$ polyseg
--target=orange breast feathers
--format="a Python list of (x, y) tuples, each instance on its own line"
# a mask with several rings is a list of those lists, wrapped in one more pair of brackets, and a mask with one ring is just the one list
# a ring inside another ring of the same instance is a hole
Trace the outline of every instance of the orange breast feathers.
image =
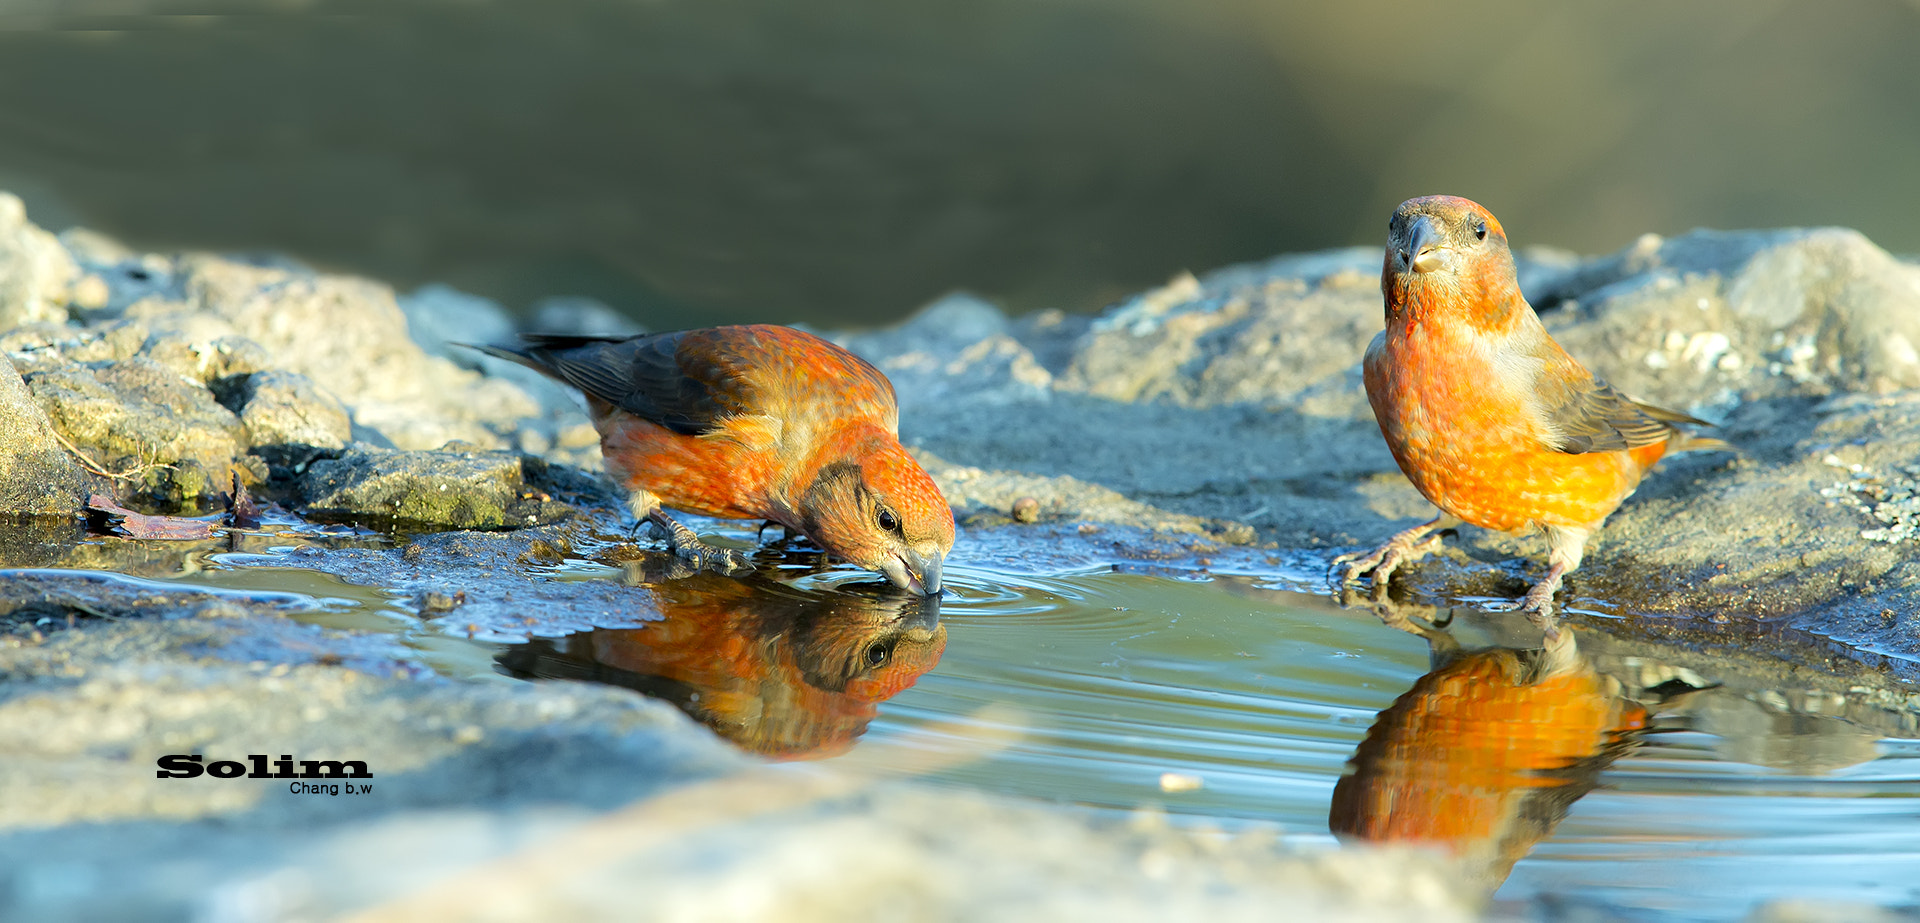
[(776, 519), (771, 502), (775, 476), (783, 466), (777, 453), (778, 431), (768, 418), (753, 416), (724, 421), (716, 431), (695, 436), (678, 433), (589, 396), (588, 400), (594, 424), (602, 435), (602, 453), (609, 476), (624, 489), (650, 491), (671, 507), (701, 515), (733, 519)]
[(1634, 489), (1647, 469), (1667, 450), (1665, 440), (1621, 451), (1569, 453), (1552, 447), (1559, 437), (1551, 413), (1554, 395), (1592, 376), (1550, 339), (1530, 310), (1513, 314), (1513, 329), (1487, 331), (1468, 324), (1436, 322), (1411, 311), (1377, 336), (1367, 353), (1364, 369), (1368, 394), (1386, 441), (1399, 466), (1421, 493), (1443, 510), (1478, 526), (1501, 531), (1516, 531), (1539, 525), (1590, 527), (1605, 519)]

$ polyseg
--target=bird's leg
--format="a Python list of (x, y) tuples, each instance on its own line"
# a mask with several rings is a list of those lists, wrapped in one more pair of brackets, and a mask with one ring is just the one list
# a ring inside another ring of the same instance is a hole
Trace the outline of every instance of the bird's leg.
[(702, 542), (693, 530), (669, 516), (662, 507), (657, 496), (646, 490), (634, 490), (628, 498), (629, 506), (637, 520), (635, 530), (641, 522), (649, 523), (665, 535), (670, 549), (679, 557), (700, 568), (712, 567), (724, 573), (753, 568), (747, 556), (736, 550), (717, 547)]
[(629, 541), (636, 541), (640, 527), (649, 522), (653, 513), (662, 508), (658, 497), (650, 492), (642, 489), (635, 489), (629, 494), (627, 501), (630, 511), (635, 518), (634, 524), (629, 531)]
[(1553, 597), (1559, 588), (1563, 577), (1569, 569), (1563, 561), (1551, 564), (1545, 577), (1530, 589), (1526, 596), (1514, 606), (1526, 614), (1529, 620), (1544, 631), (1547, 642), (1551, 645), (1559, 640), (1562, 634), (1558, 621)]
[(1453, 515), (1443, 512), (1430, 522), (1399, 532), (1369, 554), (1349, 553), (1333, 558), (1332, 566), (1340, 569), (1340, 583), (1354, 582), (1371, 571), (1376, 586), (1384, 587), (1393, 572), (1403, 564), (1412, 562), (1439, 548), (1441, 536), (1428, 534), (1458, 527), (1463, 521)]
[(1555, 526), (1545, 527), (1549, 545), (1549, 569), (1541, 581), (1533, 586), (1520, 601), (1495, 608), (1510, 610), (1516, 609), (1525, 613), (1532, 622), (1543, 630), (1550, 645), (1558, 641), (1561, 636), (1555, 609), (1554, 597), (1565, 575), (1578, 567), (1584, 555), (1584, 545), (1591, 533), (1591, 529)]

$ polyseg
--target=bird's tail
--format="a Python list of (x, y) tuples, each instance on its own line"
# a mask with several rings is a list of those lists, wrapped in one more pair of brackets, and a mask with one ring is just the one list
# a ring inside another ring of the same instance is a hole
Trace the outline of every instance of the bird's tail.
[(450, 342), (450, 345), (472, 350), (491, 356), (524, 365), (538, 370), (545, 371), (538, 359), (529, 352), (509, 347), (459, 342)]
[(522, 365), (564, 381), (566, 377), (560, 373), (560, 362), (555, 358), (557, 354), (590, 345), (623, 342), (631, 337), (557, 334), (522, 333), (519, 337), (523, 345), (515, 347), (455, 342), (450, 344)]
[(1716, 438), (1704, 436), (1684, 430), (1677, 429), (1667, 442), (1666, 454), (1695, 451), (1728, 451), (1737, 453), (1739, 449), (1726, 441)]
[(619, 341), (626, 338), (551, 334), (520, 334), (521, 346), (501, 346), (455, 342), (451, 345), (473, 350), (528, 367), (554, 378), (564, 380), (554, 354), (587, 345)]

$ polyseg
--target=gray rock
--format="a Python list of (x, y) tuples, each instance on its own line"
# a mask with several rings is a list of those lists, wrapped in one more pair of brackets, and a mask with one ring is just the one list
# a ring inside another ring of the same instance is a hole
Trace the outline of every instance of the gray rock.
[(257, 450), (278, 447), (304, 447), (322, 449), (343, 449), (351, 437), (351, 422), (344, 407), (305, 376), (285, 371), (263, 371), (236, 377), (224, 384), (233, 391), (233, 399), (225, 402), (231, 409), (237, 407), (250, 445)]
[(517, 453), (462, 451), (451, 448), (435, 452), (397, 452), (357, 449), (336, 458), (314, 461), (299, 483), (310, 515), (447, 528), (476, 529), (515, 528), (551, 520), (566, 513), (564, 505), (543, 503), (528, 488), (522, 456)]
[(248, 375), (272, 367), (273, 360), (263, 347), (249, 339), (236, 335), (218, 335), (198, 340), (189, 340), (177, 330), (154, 333), (140, 348), (141, 354), (168, 367), (182, 377), (208, 385), (219, 379)]
[(1244, 544), (1255, 540), (1255, 530), (1241, 523), (1210, 519), (1164, 510), (1129, 498), (1114, 491), (1067, 476), (1046, 477), (1002, 470), (994, 471), (951, 464), (926, 451), (915, 454), (955, 510), (970, 527), (1005, 525), (1016, 502), (1029, 497), (1038, 503), (1029, 522), (1098, 522), (1122, 525), (1154, 532), (1197, 535), (1233, 544)]
[(356, 424), (372, 429), (401, 449), (428, 449), (455, 439), (490, 449), (506, 445), (500, 431), (511, 431), (523, 417), (539, 416), (543, 410), (520, 389), (504, 381), (486, 381), (441, 359), (427, 356), (410, 337), (405, 318), (388, 287), (366, 280), (317, 274), (295, 269), (249, 265), (200, 255), (181, 260), (185, 304), (157, 303), (128, 310), (157, 328), (165, 324), (217, 322), (264, 347), (276, 368), (304, 375), (346, 405)]
[[(563, 429), (585, 423), (580, 400), (570, 389), (535, 370), (458, 344), (511, 344), (517, 339), (514, 321), (495, 302), (434, 283), (398, 299), (413, 338), (428, 353), (461, 368), (482, 372), (486, 386), (511, 385), (538, 404), (537, 409), (516, 408), (507, 415), (519, 414), (519, 434), (500, 445), (511, 444), (534, 454), (551, 455)], [(575, 458), (564, 456), (556, 460), (578, 462)], [(502, 428), (501, 435), (512, 435), (511, 430)], [(537, 328), (547, 332), (573, 332)]]
[(117, 475), (123, 500), (138, 497), (169, 507), (194, 505), (228, 489), (231, 467), (244, 454), (245, 432), (237, 416), (218, 403), (211, 392), (152, 359), (137, 357), (90, 366), (71, 363), (31, 373), (25, 379), (39, 407), (66, 438), (90, 457), (94, 466)]
[(96, 483), (59, 444), (52, 426), (11, 362), (0, 355), (0, 517), (72, 517), (83, 505)]
[(54, 236), (30, 223), (26, 217), (24, 205), (17, 196), (0, 191), (0, 332), (22, 324), (42, 321), (63, 322), (67, 319), (66, 305), (72, 296), (71, 286), (78, 276), (78, 269), (67, 251)]
[(414, 341), (429, 354), (469, 367), (474, 353), (454, 347), (453, 343), (503, 343), (511, 341), (516, 327), (503, 308), (490, 300), (437, 283), (426, 285), (396, 300), (405, 317), (408, 329)]
[(1891, 391), (1920, 385), (1920, 268), (1897, 261), (1855, 231), (1827, 228), (1736, 233), (1699, 231), (1668, 241), (1649, 235), (1623, 252), (1584, 264), (1555, 288), (1562, 306), (1543, 316), (1555, 336), (1624, 391), (1718, 419), (1741, 401), (1789, 395), (1824, 395), (1837, 390)]

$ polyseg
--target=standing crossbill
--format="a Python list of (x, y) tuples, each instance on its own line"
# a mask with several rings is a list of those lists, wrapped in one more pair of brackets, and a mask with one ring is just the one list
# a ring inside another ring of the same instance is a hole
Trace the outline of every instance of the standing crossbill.
[(1442, 513), (1435, 520), (1399, 533), (1371, 554), (1342, 556), (1344, 581), (1372, 572), (1376, 587), (1384, 587), (1394, 569), (1438, 547), (1428, 533), (1468, 523), (1499, 531), (1544, 530), (1549, 548), (1547, 573), (1517, 606), (1552, 628), (1552, 598), (1565, 574), (1579, 567), (1587, 539), (1633, 490), (1650, 467), (1667, 452), (1726, 447), (1721, 441), (1691, 436), (1680, 424), (1707, 425), (1694, 417), (1631, 400), (1594, 376), (1550, 337), (1519, 289), (1506, 235), (1496, 218), (1479, 204), (1455, 196), (1430, 196), (1402, 202), (1391, 217), (1382, 278), (1386, 329), (1372, 340), (1364, 359), (1365, 388), (1386, 442), (1404, 474)]
[(883, 575), (899, 587), (931, 596), (941, 592), (943, 562), (956, 536), (952, 511), (935, 483), (899, 442), (896, 394), (886, 376), (863, 359), (816, 336), (779, 325), (717, 327), (626, 338), (526, 335), (524, 348), (476, 347), (484, 352), (532, 367), (580, 390), (585, 395), (610, 476), (627, 492), (634, 516), (664, 529), (675, 552), (697, 563), (742, 564), (732, 553), (703, 544), (691, 530), (665, 513), (662, 506), (706, 516), (766, 520), (805, 535), (828, 553)]
[(808, 592), (762, 579), (735, 580), (707, 573), (648, 587), (661, 619), (636, 629), (596, 629), (560, 639), (538, 639), (499, 654), (500, 665), (523, 677), (590, 680), (628, 687), (668, 701), (745, 750), (778, 759), (814, 759), (846, 752), (878, 714), (878, 704), (905, 690), (938, 663), (947, 641), (937, 597), (875, 596), (840, 590)]
[(1593, 789), (1605, 769), (1637, 746), (1650, 721), (1646, 708), (1624, 697), (1618, 682), (1600, 672), (1577, 650), (1573, 632), (1558, 632), (1543, 650), (1488, 649), (1466, 652), (1446, 633), (1415, 628), (1410, 622), (1400, 626), (1429, 638), (1434, 668), (1378, 716), (1334, 789), (1328, 825), (1336, 836), (1370, 842), (1436, 846), (1462, 859), (1469, 876), (1490, 894), (1506, 879), (1516, 861), (1552, 832), (1574, 802)]

